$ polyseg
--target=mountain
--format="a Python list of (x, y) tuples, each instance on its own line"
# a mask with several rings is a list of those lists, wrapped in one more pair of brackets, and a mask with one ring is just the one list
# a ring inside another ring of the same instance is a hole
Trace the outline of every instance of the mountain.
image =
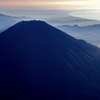
[(96, 33), (100, 33), (100, 24), (91, 25), (85, 26), (78, 26), (77, 24), (73, 26), (68, 25), (56, 26), (59, 28), (63, 29), (65, 31), (72, 32), (70, 31), (77, 32), (81, 32), (82, 34), (82, 32), (86, 33), (84, 32)]
[(22, 16), (24, 17), (19, 17), (11, 16), (3, 14), (0, 13), (0, 33), (12, 26), (17, 23), (23, 20), (23, 19), (26, 20), (32, 19), (33, 18), (26, 17)]
[(73, 26), (73, 25), (77, 24), (79, 26), (85, 26), (89, 25), (100, 24), (100, 21), (96, 20), (88, 19), (77, 17), (72, 16), (70, 15), (66, 15), (66, 17), (61, 17), (57, 16), (59, 17), (49, 18), (47, 21), (47, 22), (55, 26), (69, 25)]
[(78, 40), (63, 32), (42, 21), (23, 21), (21, 22), (16, 24), (0, 34), (0, 100), (99, 100), (100, 98), (100, 50), (99, 48), (88, 43), (83, 40)]
[(100, 47), (100, 38), (99, 40), (100, 36), (100, 24), (95, 24), (97, 25), (82, 26), (74, 25), (75, 26), (65, 25), (58, 26), (56, 27), (60, 29), (65, 32), (66, 32), (72, 36), (73, 36), (78, 39), (83, 39), (90, 43), (95, 45), (99, 47)]
[(12, 17), (1, 14), (0, 15), (0, 33), (7, 29), (8, 28), (18, 22), (16, 22), (16, 21), (12, 19)]

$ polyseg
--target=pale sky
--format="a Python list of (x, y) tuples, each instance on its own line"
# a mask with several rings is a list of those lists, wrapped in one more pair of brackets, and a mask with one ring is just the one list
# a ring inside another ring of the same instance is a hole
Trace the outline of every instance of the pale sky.
[(56, 8), (69, 9), (67, 10), (72, 9), (100, 9), (100, 0), (0, 0), (0, 5), (5, 6), (40, 6), (47, 7), (45, 6), (50, 7)]
[[(95, 19), (99, 19), (100, 21), (100, 0), (0, 0), (0, 13), (14, 16), (26, 16), (28, 15), (33, 17), (34, 14), (34, 16), (36, 15), (41, 16), (42, 14), (45, 18), (46, 15), (48, 15), (52, 17), (53, 15), (55, 16), (64, 16), (62, 15), (66, 16), (68, 14), (67, 11), (69, 11), (70, 11), (72, 16), (86, 18)], [(53, 10), (63, 11), (61, 10), (65, 11), (67, 12), (61, 13), (63, 12), (60, 12), (60, 13), (56, 11)], [(54, 11), (54, 12), (52, 15), (52, 11)], [(45, 10), (47, 10), (46, 14), (45, 11)], [(50, 11), (51, 9), (51, 13)]]

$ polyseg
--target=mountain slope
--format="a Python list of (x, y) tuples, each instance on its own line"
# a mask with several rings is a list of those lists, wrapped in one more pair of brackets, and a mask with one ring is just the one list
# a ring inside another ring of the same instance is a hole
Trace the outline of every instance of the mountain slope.
[(40, 21), (22, 21), (0, 34), (0, 91), (2, 100), (10, 99), (11, 100), (65, 100), (99, 100), (100, 98), (100, 79), (99, 81), (100, 75), (100, 49), (90, 44), (89, 44), (82, 40), (78, 40), (59, 30), (51, 26), (44, 22)]

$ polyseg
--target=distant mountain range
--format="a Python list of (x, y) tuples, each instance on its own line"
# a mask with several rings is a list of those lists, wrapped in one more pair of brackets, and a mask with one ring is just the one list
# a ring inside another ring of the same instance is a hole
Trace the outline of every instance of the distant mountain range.
[[(92, 25), (96, 24), (100, 24), (100, 21), (95, 20), (91, 20), (77, 17), (73, 17), (73, 16), (66, 15), (66, 17), (58, 17), (58, 16), (53, 18), (49, 17), (45, 18), (44, 20), (44, 18), (42, 19), (54, 26), (63, 25), (75, 25), (76, 24), (80, 26)], [(32, 20), (36, 18), (30, 17), (25, 16), (27, 17), (24, 16), (20, 17), (6, 15), (4, 14), (0, 14), (0, 33), (12, 26), (20, 21), (25, 20)]]
[(49, 23), (56, 26), (69, 25), (71, 25), (72, 26), (77, 24), (79, 26), (85, 26), (89, 25), (100, 24), (100, 21), (96, 20), (92, 20), (78, 17), (74, 17), (69, 15), (70, 16), (62, 17), (58, 18), (60, 17), (57, 18), (52, 18), (46, 21)]
[(32, 18), (26, 17), (22, 16), (24, 17), (17, 17), (6, 15), (0, 13), (0, 33), (12, 26), (17, 23), (23, 20), (28, 20)]
[(78, 40), (63, 32), (42, 21), (23, 21), (11, 27), (5, 31), (0, 34), (0, 100), (100, 100), (100, 50), (99, 48), (88, 43), (82, 40)]
[(57, 26), (57, 28), (61, 29), (62, 31), (66, 32), (72, 36), (73, 36), (79, 39), (83, 39), (89, 42), (90, 43), (100, 47), (100, 24), (95, 24), (97, 25), (93, 25), (85, 26), (81, 27), (77, 25), (72, 26), (68, 25)]

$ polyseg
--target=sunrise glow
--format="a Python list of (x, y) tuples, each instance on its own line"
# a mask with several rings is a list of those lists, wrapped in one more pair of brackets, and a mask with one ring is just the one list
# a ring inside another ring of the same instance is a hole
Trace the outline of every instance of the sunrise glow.
[(95, 0), (91, 0), (87, 1), (64, 1), (60, 2), (62, 1), (52, 2), (48, 1), (44, 2), (32, 2), (28, 1), (30, 2), (26, 1), (28, 2), (23, 1), (13, 2), (14, 1), (6, 2), (8, 1), (4, 2), (0, 2), (0, 5), (7, 5), (10, 6), (8, 5), (15, 6), (51, 6), (60, 7), (64, 7), (65, 9), (69, 7), (66, 6), (68, 6), (72, 7), (72, 5), (74, 9), (77, 8), (82, 8), (86, 9), (84, 8), (88, 9), (86, 8), (91, 9), (100, 9), (100, 1), (99, 0), (93, 1)]
[(59, 3), (55, 2), (0, 2), (0, 5), (15, 5), (19, 6), (17, 5), (22, 6), (39, 6), (52, 5), (57, 5)]
[(93, 1), (95, 0), (91, 1), (69, 1), (63, 2), (65, 1), (61, 2), (21, 2), (23, 1), (15, 2), (0, 2), (0, 5), (23, 5), (21, 6), (26, 5), (32, 6), (37, 5), (100, 5), (100, 1), (99, 0)]

